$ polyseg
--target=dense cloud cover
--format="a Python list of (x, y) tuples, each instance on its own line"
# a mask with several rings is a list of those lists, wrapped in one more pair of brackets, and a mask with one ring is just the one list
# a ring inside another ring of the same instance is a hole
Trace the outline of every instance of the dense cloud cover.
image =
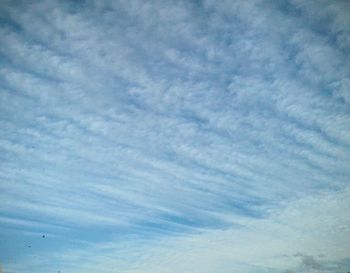
[(195, 1), (92, 0), (80, 1), (2, 1), (0, 5), (0, 259), (4, 272), (89, 272), (164, 273), (299, 272), (348, 272), (350, 268), (350, 72), (350, 5), (348, 1), (303, 0)]

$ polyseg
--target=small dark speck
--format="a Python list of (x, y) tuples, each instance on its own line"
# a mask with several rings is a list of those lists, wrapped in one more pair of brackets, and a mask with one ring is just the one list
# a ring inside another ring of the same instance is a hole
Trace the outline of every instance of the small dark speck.
[(42, 238), (45, 238), (45, 235), (42, 235)]

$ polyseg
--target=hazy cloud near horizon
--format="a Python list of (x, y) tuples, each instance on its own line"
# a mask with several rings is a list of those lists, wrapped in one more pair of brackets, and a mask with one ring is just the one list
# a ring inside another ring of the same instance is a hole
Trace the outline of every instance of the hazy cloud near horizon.
[(346, 1), (259, 1), (106, 1), (1, 1), (0, 5), (0, 260), (5, 272), (39, 272), (56, 271), (77, 273), (81, 271), (146, 273), (312, 272), (350, 272), (350, 187), (350, 4)]

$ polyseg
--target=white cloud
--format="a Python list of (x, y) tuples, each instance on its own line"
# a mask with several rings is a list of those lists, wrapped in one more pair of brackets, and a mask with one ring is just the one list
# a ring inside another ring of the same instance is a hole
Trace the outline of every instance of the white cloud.
[[(48, 1), (12, 3), (8, 2), (1, 6), (0, 107), (0, 187), (1, 221), (14, 229), (33, 232), (43, 224), (49, 225), (53, 233), (68, 236), (67, 241), (76, 240), (87, 241), (93, 247), (82, 250), (82, 257), (107, 255), (102, 250), (115, 234), (123, 234), (112, 242), (108, 260), (96, 261), (94, 266), (113, 270), (116, 245), (125, 243), (127, 250), (119, 256), (128, 260), (122, 264), (126, 271), (136, 261), (135, 270), (170, 271), (227, 272), (231, 263), (238, 271), (261, 270), (312, 270), (318, 263), (325, 272), (332, 264), (347, 258), (345, 245), (348, 223), (342, 219), (347, 203), (342, 198), (348, 194), (350, 154), (349, 75), (347, 3), (325, 1), (299, 1), (269, 2), (257, 1), (206, 1), (202, 3), (161, 1), (87, 1), (83, 3)], [(53, 250), (63, 262), (67, 258), (78, 272), (79, 255), (69, 246), (66, 251)], [(69, 228), (68, 232), (52, 228), (58, 224)], [(42, 269), (38, 259), (35, 266), (38, 272)], [(336, 237), (332, 230), (341, 227)], [(148, 243), (141, 242), (143, 237), (149, 237)], [(172, 253), (165, 247), (175, 247)], [(159, 238), (159, 246), (152, 246)]]
[(125, 244), (120, 244), (118, 240), (85, 247), (83, 249), (70, 251), (66, 250), (59, 254), (46, 254), (39, 258), (49, 261), (54, 257), (64, 260), (68, 257), (75, 262), (85, 260), (83, 264), (75, 269), (67, 264), (67, 272), (78, 272), (82, 270), (99, 270), (99, 272), (111, 272), (116, 268), (125, 272), (201, 272), (229, 272), (233, 270), (241, 272), (252, 272), (257, 270), (269, 272), (334, 272), (338, 270), (347, 270), (344, 261), (348, 259), (349, 247), (350, 226), (348, 214), (350, 192), (348, 189), (342, 192), (324, 193), (310, 197), (299, 198), (285, 204), (282, 209), (271, 209), (267, 218), (258, 220), (242, 219), (241, 226), (220, 230), (204, 230), (198, 234), (184, 235), (172, 238), (164, 238), (156, 242), (140, 240), (136, 238)]

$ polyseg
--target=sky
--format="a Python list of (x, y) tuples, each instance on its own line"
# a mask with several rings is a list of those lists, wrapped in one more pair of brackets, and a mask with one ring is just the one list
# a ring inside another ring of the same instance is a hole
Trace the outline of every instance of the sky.
[(211, 0), (115, 0), (59, 0), (20, 1), (0, 0), (0, 265), (4, 273), (90, 272), (109, 273), (314, 273), (350, 272), (350, 2), (338, 0), (251, 0), (247, 1)]

